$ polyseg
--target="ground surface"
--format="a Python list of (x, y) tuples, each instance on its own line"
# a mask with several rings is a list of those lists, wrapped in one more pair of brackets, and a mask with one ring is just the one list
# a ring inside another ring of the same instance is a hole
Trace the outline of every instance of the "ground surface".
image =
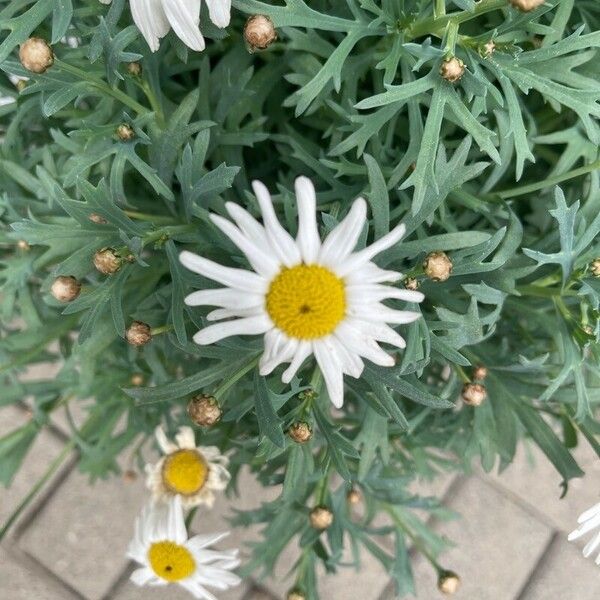
[[(559, 500), (559, 479), (544, 459), (535, 455), (536, 467), (531, 466), (531, 454), (522, 449), (518, 460), (501, 477), (476, 473), (470, 477), (458, 476), (421, 486), (427, 495), (442, 494), (446, 505), (462, 514), (464, 518), (434, 525), (456, 543), (456, 547), (442, 557), (443, 565), (460, 573), (464, 582), (460, 592), (453, 597), (459, 600), (597, 600), (600, 596), (600, 569), (580, 555), (580, 549), (566, 542), (566, 534), (573, 528), (577, 515), (600, 498), (600, 461), (583, 448), (577, 455), (588, 476), (574, 483), (566, 500)], [(184, 600), (189, 597), (181, 588), (139, 589), (128, 582), (131, 565), (123, 558), (135, 517), (146, 496), (142, 481), (126, 482), (118, 478), (91, 486), (76, 469), (73, 456), (44, 488), (42, 494), (0, 546), (0, 599), (11, 600)], [(365, 555), (361, 572), (349, 568), (322, 579), (322, 600), (391, 600), (396, 597), (384, 571), (373, 559)], [(0, 488), (0, 520), (1, 524), (65, 444), (60, 417), (53, 430), (42, 433), (9, 491)], [(222, 600), (281, 600), (291, 583), (283, 578), (296, 557), (291, 549), (282, 556), (275, 578), (258, 583), (250, 581), (240, 588), (217, 596)], [(233, 507), (250, 508), (260, 503), (261, 491), (249, 475), (242, 480), (243, 499), (224, 502), (211, 513), (210, 521), (196, 519), (194, 530), (217, 531), (227, 527), (225, 519)], [(443, 597), (436, 589), (434, 574), (427, 563), (417, 558), (415, 567), (419, 600), (435, 600)], [(14, 407), (0, 409), (0, 436), (27, 421), (28, 413)], [(256, 532), (234, 531), (225, 546), (233, 547), (255, 538)]]

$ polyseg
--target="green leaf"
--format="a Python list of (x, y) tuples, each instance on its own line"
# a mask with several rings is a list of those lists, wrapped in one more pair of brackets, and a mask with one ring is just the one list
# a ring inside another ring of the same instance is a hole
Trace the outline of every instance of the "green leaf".
[(254, 398), (256, 410), (256, 416), (261, 436), (267, 437), (270, 440), (277, 446), (281, 448), (285, 447), (285, 439), (282, 428), (282, 419), (280, 419), (273, 405), (272, 393), (268, 387), (264, 378), (256, 370), (254, 378)]

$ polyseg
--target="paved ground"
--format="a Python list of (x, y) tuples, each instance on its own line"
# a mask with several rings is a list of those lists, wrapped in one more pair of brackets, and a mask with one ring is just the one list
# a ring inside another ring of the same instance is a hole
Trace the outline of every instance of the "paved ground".
[[(517, 462), (501, 476), (474, 475), (449, 478), (431, 485), (423, 484), (424, 492), (443, 494), (447, 506), (462, 513), (464, 518), (434, 525), (457, 544), (442, 559), (443, 565), (460, 573), (464, 582), (456, 600), (593, 600), (600, 598), (600, 568), (582, 558), (578, 548), (566, 542), (566, 533), (572, 529), (577, 515), (600, 498), (600, 461), (584, 449), (578, 453), (588, 477), (575, 482), (567, 499), (559, 500), (559, 479), (544, 459), (523, 449)], [(45, 487), (42, 494), (0, 546), (0, 599), (14, 600), (187, 600), (187, 593), (175, 587), (166, 590), (138, 589), (127, 581), (131, 566), (123, 557), (135, 517), (146, 496), (141, 480), (127, 483), (117, 478), (91, 487), (70, 460)], [(363, 571), (348, 570), (321, 579), (322, 600), (393, 600), (395, 594), (383, 569), (370, 556), (364, 556)], [(0, 524), (65, 444), (59, 419), (56, 429), (42, 433), (10, 490), (0, 489)], [(271, 581), (249, 582), (243, 587), (219, 596), (219, 600), (282, 600), (290, 583), (281, 579), (295, 560), (292, 548), (281, 558), (279, 571)], [(247, 475), (241, 485), (245, 497), (213, 512), (208, 531), (226, 527), (225, 518), (233, 507), (250, 508), (259, 502), (261, 492)], [(420, 600), (435, 600), (442, 597), (437, 590), (434, 574), (426, 561), (417, 558), (415, 568)], [(27, 412), (10, 406), (0, 410), (0, 436), (28, 420)], [(228, 545), (240, 545), (254, 537), (255, 531), (234, 531)], [(204, 529), (202, 521), (193, 524), (196, 531)], [(532, 457), (537, 464), (534, 472), (531, 463)]]

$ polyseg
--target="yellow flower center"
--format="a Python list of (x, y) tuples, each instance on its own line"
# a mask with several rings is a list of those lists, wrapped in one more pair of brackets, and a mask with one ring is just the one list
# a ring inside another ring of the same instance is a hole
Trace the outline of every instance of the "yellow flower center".
[(170, 582), (175, 582), (187, 578), (194, 573), (196, 566), (195, 560), (188, 549), (171, 541), (162, 541), (153, 543), (148, 552), (148, 558), (152, 569), (157, 576)]
[(174, 493), (186, 496), (193, 495), (202, 489), (207, 480), (209, 469), (203, 457), (198, 451), (184, 449), (172, 453), (166, 456), (163, 466), (162, 473), (163, 481), (166, 487)]
[(270, 284), (266, 299), (267, 312), (276, 326), (292, 338), (308, 340), (322, 337), (332, 333), (345, 315), (346, 307), (346, 296), (344, 282), (327, 268), (317, 265), (300, 265), (290, 268), (283, 268)]

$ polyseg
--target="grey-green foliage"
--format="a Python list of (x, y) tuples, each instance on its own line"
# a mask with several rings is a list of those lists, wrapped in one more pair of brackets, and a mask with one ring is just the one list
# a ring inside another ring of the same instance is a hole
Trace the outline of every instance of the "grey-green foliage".
[[(278, 499), (235, 517), (240, 524), (264, 524), (264, 536), (244, 571), (269, 572), (288, 542), (302, 547), (292, 580), (312, 600), (317, 599), (317, 565), (333, 571), (364, 552), (372, 553), (396, 581), (399, 595), (414, 589), (407, 547), (414, 544), (436, 557), (445, 546), (414, 509), (446, 515), (435, 499), (414, 496), (410, 482), (480, 461), (486, 470), (511, 464), (519, 439), (527, 435), (555, 466), (565, 482), (582, 474), (570, 451), (582, 439), (599, 451), (596, 409), (600, 399), (598, 357), (600, 283), (587, 266), (598, 253), (599, 218), (600, 8), (596, 0), (550, 0), (531, 13), (520, 13), (503, 0), (388, 0), (288, 0), (277, 3), (234, 0), (233, 21), (226, 33), (207, 26), (208, 46), (204, 54), (191, 53), (170, 33), (153, 55), (133, 25), (126, 2), (17, 0), (1, 2), (0, 93), (15, 100), (0, 106), (0, 261), (0, 406), (28, 402), (34, 411), (30, 423), (0, 439), (0, 481), (10, 483), (34, 439), (58, 411), (67, 410), (81, 469), (93, 479), (119, 471), (117, 457), (123, 452), (141, 466), (159, 422), (171, 431), (186, 421), (185, 404), (193, 393), (215, 393), (225, 409), (221, 424), (197, 436), (230, 452), (234, 475), (247, 464), (264, 486), (282, 486)], [(183, 247), (228, 264), (243, 264), (243, 258), (207, 219), (210, 210), (221, 214), (228, 199), (257, 211), (249, 181), (260, 178), (274, 191), (279, 214), (292, 232), (297, 225), (292, 181), (303, 173), (317, 184), (323, 234), (335, 227), (359, 193), (368, 199), (373, 226), (360, 243), (404, 221), (407, 239), (381, 256), (378, 263), (418, 279), (426, 296), (422, 319), (404, 329), (409, 344), (392, 369), (368, 367), (360, 380), (347, 379), (345, 410), (334, 415), (309, 362), (289, 387), (275, 374), (263, 379), (255, 372), (261, 339), (234, 338), (206, 348), (194, 345), (190, 336), (205, 323), (204, 312), (183, 305), (185, 293), (208, 283), (180, 267), (176, 256)], [(31, 75), (17, 62), (16, 46), (33, 34), (52, 41), (58, 61), (43, 75)], [(241, 37), (246, 14), (270, 14), (280, 39), (265, 52), (249, 54)], [(462, 385), (477, 363), (488, 366), (487, 401), (477, 409), (457, 404)], [(422, 260), (430, 251), (446, 251), (455, 266), (450, 280), (436, 284), (423, 277)], [(73, 275), (85, 283), (81, 297), (64, 307), (47, 293), (56, 275)], [(117, 274), (102, 277), (91, 265), (94, 252), (110, 246), (131, 258)], [(157, 332), (151, 344), (137, 350), (124, 343), (124, 330), (134, 318), (149, 323)], [(319, 501), (335, 510), (334, 526), (321, 536), (308, 526), (307, 511)], [(440, 64), (451, 55), (463, 60), (467, 71), (456, 85), (439, 77)], [(49, 361), (61, 364), (56, 378), (20, 380), (24, 368)], [(315, 437), (301, 447), (284, 434), (296, 419), (308, 419)], [(362, 490), (365, 512), (353, 518), (344, 497), (352, 485)], [(372, 536), (393, 533), (395, 551), (382, 550)], [(136, 132), (133, 141), (121, 141), (114, 132), (124, 122)], [(7, 74), (31, 77), (19, 94)], [(142, 77), (131, 76), (126, 67), (133, 59), (142, 61)], [(389, 525), (374, 526), (374, 517), (384, 511)], [(145, 385), (132, 387), (132, 374), (143, 374)], [(90, 221), (93, 212), (107, 222)]]

